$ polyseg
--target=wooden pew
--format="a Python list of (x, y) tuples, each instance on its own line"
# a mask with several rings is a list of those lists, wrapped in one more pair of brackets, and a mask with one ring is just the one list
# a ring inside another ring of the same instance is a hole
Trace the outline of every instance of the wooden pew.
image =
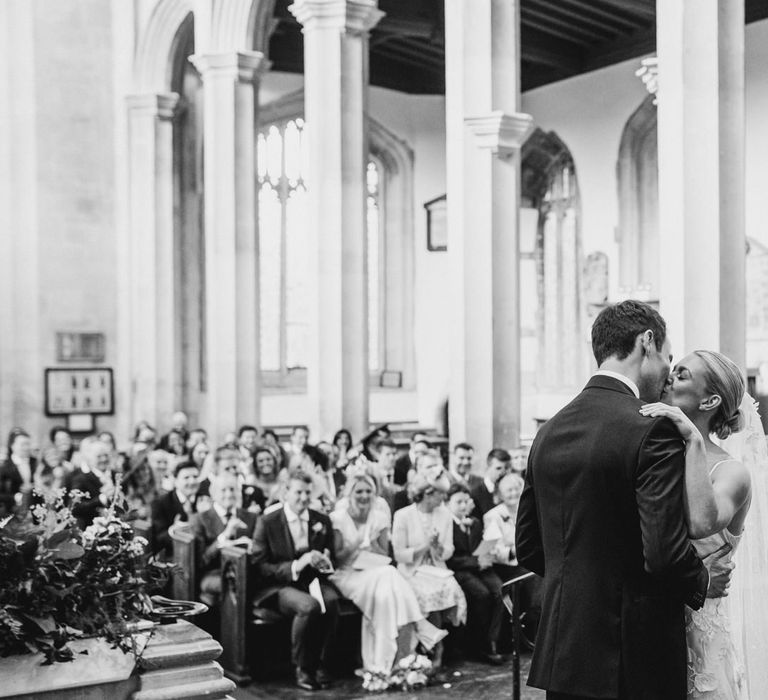
[[(222, 549), (221, 643), (223, 650), (220, 660), (227, 676), (240, 684), (248, 683), (254, 675), (259, 678), (273, 677), (287, 671), (290, 663), (290, 621), (272, 609), (252, 605), (253, 577), (246, 550), (230, 547)], [(350, 600), (340, 597), (340, 614), (337, 650), (338, 660), (345, 666), (357, 666), (359, 661), (361, 613)]]
[(172, 529), (171, 536), (173, 543), (173, 560), (181, 570), (173, 575), (172, 588), (172, 597), (178, 600), (197, 600), (198, 587), (197, 574), (197, 556), (194, 532), (189, 524), (178, 524)]

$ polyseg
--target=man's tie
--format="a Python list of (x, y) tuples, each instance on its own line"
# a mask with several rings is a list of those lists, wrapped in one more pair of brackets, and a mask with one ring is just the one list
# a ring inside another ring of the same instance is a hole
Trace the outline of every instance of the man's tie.
[(183, 508), (186, 516), (187, 518), (193, 514), (193, 509), (190, 500), (186, 500), (183, 504)]

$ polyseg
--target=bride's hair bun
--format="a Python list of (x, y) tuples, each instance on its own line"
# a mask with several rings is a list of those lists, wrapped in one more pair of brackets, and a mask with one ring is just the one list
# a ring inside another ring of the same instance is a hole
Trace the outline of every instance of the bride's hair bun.
[(712, 422), (711, 427), (712, 431), (719, 439), (723, 440), (729, 437), (732, 433), (736, 433), (742, 430), (745, 425), (745, 419), (742, 411), (739, 408), (731, 417), (727, 419), (720, 413)]
[(745, 424), (745, 419), (739, 407), (745, 392), (745, 383), (739, 367), (727, 357), (717, 352), (702, 350), (693, 352), (703, 361), (706, 368), (706, 391), (719, 396), (721, 400), (709, 422), (709, 430), (720, 439), (725, 439), (733, 433), (742, 430)]

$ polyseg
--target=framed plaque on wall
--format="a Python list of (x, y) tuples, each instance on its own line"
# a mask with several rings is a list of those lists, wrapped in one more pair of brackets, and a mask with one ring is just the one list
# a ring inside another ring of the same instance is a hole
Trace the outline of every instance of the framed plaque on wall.
[(114, 413), (113, 372), (111, 368), (46, 368), (45, 373), (45, 415), (50, 416), (64, 416), (73, 414), (110, 415)]

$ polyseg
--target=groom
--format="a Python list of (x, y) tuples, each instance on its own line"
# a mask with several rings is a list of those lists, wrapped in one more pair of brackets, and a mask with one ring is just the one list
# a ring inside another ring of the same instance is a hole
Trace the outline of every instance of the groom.
[[(544, 577), (542, 611), (528, 684), (546, 689), (548, 700), (577, 700), (583, 698), (611, 698), (625, 700), (686, 700), (686, 648), (683, 604), (700, 609), (707, 594), (709, 575), (688, 539), (683, 506), (684, 444), (670, 420), (645, 418), (637, 411), (644, 402), (658, 401), (669, 372), (671, 357), (664, 319), (649, 305), (629, 300), (604, 309), (594, 322), (591, 343), (599, 368), (580, 395), (545, 424), (538, 433), (531, 448), (524, 490), (519, 505), (516, 535), (518, 563)], [(713, 577), (713, 586), (725, 583)]]

